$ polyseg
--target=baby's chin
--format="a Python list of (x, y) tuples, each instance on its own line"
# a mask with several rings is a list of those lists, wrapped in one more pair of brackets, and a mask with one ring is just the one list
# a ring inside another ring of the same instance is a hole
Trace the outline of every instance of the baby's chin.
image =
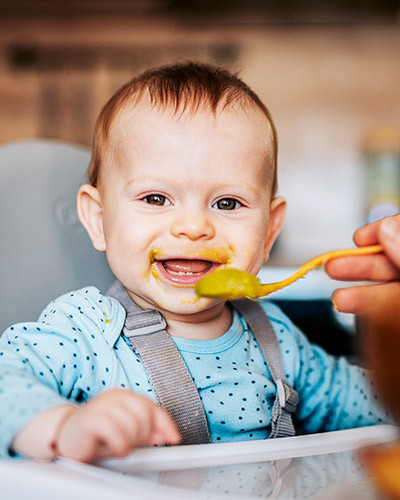
[(218, 303), (221, 303), (221, 300), (210, 298), (201, 298), (197, 297), (194, 288), (166, 287), (170, 289), (153, 297), (154, 307), (162, 312), (170, 313), (176, 315), (180, 315), (184, 316), (201, 314), (211, 308)]

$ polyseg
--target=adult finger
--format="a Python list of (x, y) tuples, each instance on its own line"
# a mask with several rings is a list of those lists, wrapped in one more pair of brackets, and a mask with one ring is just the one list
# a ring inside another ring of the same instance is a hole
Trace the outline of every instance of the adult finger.
[(387, 224), (393, 225), (395, 232), (399, 233), (400, 229), (399, 227), (400, 223), (400, 214), (388, 217), (369, 224), (361, 227), (354, 234), (353, 239), (357, 246), (361, 246), (370, 245), (378, 243), (382, 243), (380, 236), (381, 227)]
[(362, 246), (371, 245), (379, 243), (378, 235), (379, 231), (379, 228), (381, 224), (383, 219), (363, 226), (356, 230), (353, 236), (353, 239), (357, 246)]
[(379, 227), (379, 240), (383, 246), (386, 254), (394, 264), (400, 268), (400, 217), (394, 216), (396, 217), (392, 217), (384, 219)]
[(400, 282), (393, 282), (384, 284), (361, 286), (357, 286), (336, 290), (331, 298), (338, 311), (346, 313), (352, 313), (358, 315), (365, 315), (378, 306), (383, 310), (387, 301), (392, 301), (394, 297), (398, 297), (399, 307), (400, 309)]
[(400, 268), (393, 263), (385, 254), (375, 254), (373, 255), (368, 255), (345, 257), (334, 259), (326, 263), (325, 268), (326, 273), (332, 278), (339, 280), (362, 281), (388, 281), (400, 279)]

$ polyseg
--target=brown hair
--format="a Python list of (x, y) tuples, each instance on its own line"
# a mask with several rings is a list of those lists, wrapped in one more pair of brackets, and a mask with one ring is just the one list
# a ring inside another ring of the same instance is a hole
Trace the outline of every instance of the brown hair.
[(276, 129), (269, 111), (259, 98), (241, 79), (224, 69), (212, 65), (192, 62), (168, 66), (164, 66), (144, 72), (120, 88), (103, 107), (96, 124), (93, 141), (92, 156), (88, 171), (88, 182), (94, 186), (98, 185), (102, 161), (112, 125), (119, 113), (129, 105), (134, 107), (146, 96), (150, 101), (151, 105), (163, 108), (171, 108), (177, 113), (182, 113), (187, 109), (194, 113), (201, 107), (208, 107), (214, 115), (219, 108), (223, 109), (235, 103), (254, 104), (264, 113), (270, 125), (272, 137), (273, 180), (272, 187), (272, 196), (277, 190), (277, 136)]

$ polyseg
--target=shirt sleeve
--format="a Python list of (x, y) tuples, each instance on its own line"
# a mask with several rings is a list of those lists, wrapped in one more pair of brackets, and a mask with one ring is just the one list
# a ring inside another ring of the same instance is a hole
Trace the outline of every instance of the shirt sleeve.
[(389, 423), (391, 419), (381, 404), (366, 370), (349, 362), (348, 358), (332, 356), (319, 346), (310, 343), (306, 336), (275, 305), (269, 304), (267, 311), (276, 331), (281, 349), (288, 381), (299, 394), (299, 402), (295, 418), (303, 432), (310, 433), (346, 429), (382, 423)]
[(31, 420), (39, 413), (58, 405), (79, 403), (81, 391), (80, 380), (88, 380), (87, 373), (96, 370), (100, 357), (111, 365), (112, 350), (107, 344), (105, 334), (116, 308), (111, 299), (102, 296), (97, 289), (90, 287), (63, 296), (51, 303), (42, 313), (37, 323), (23, 323), (11, 326), (0, 339), (0, 457), (10, 456), (10, 446), (15, 435)]

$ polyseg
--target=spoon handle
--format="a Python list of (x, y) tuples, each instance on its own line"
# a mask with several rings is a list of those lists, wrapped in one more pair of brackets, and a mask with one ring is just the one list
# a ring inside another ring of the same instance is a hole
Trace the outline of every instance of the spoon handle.
[(270, 293), (285, 287), (291, 284), (306, 274), (311, 270), (320, 266), (329, 260), (340, 257), (356, 255), (364, 255), (384, 252), (381, 245), (372, 245), (370, 246), (366, 246), (348, 249), (341, 249), (327, 252), (317, 256), (303, 264), (293, 275), (286, 279), (275, 283), (262, 284), (260, 285), (259, 296), (264, 296)]

